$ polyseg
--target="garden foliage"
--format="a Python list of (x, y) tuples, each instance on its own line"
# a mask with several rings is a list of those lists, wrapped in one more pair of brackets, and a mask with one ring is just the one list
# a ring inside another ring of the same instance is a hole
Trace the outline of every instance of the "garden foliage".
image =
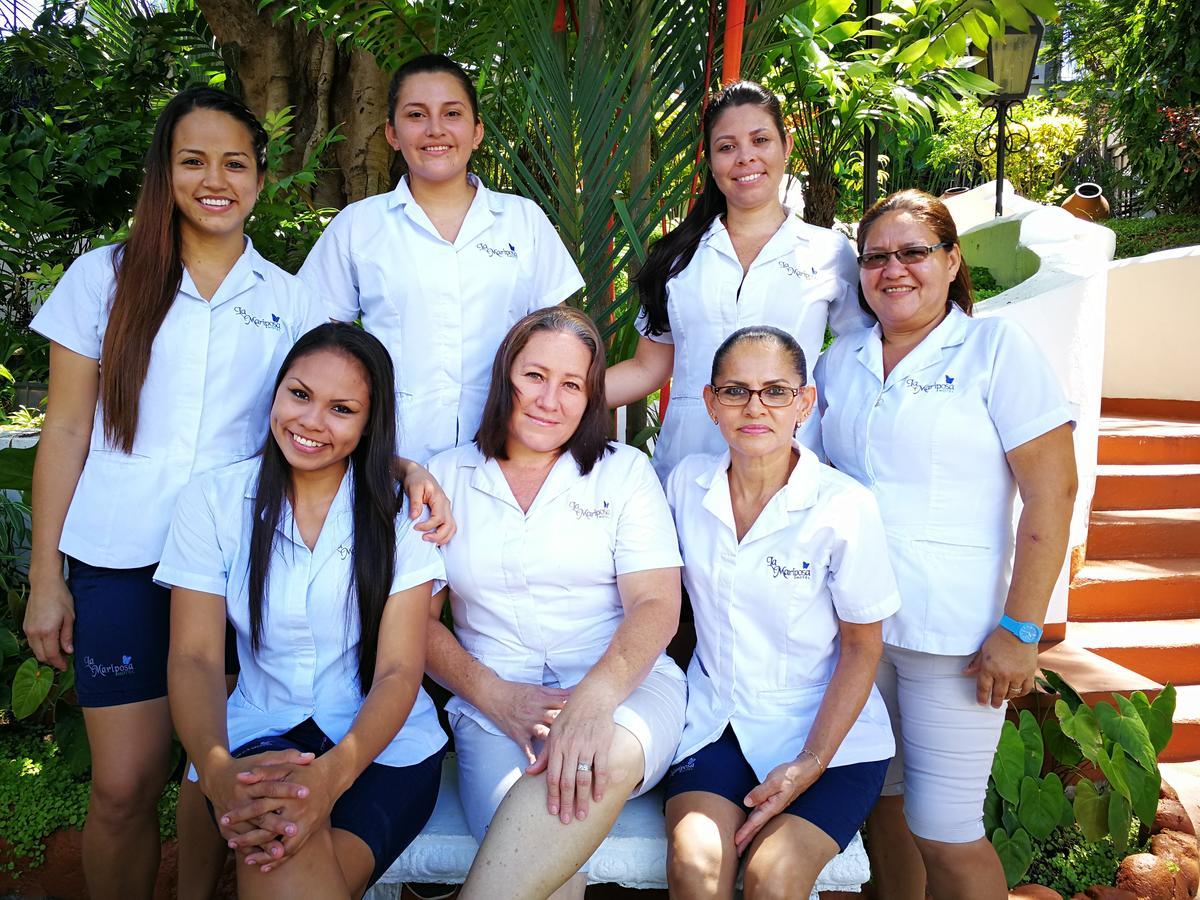
[[(1010, 887), (1020, 882), (1032, 865), (1038, 845), (1053, 846), (1052, 835), (1076, 831), (1085, 843), (1107, 842), (1117, 857), (1126, 850), (1135, 824), (1154, 821), (1161, 781), (1157, 758), (1170, 739), (1176, 690), (1168, 684), (1152, 703), (1142, 692), (1116, 697), (1117, 707), (1103, 700), (1090, 707), (1058, 674), (1045, 669), (1043, 686), (1059, 694), (1053, 714), (1040, 723), (1029, 710), (1021, 710), (1018, 726), (1006, 720), (994, 759), (984, 810), (985, 829), (1002, 862)], [(1073, 890), (1084, 890), (1094, 882), (1074, 885)]]

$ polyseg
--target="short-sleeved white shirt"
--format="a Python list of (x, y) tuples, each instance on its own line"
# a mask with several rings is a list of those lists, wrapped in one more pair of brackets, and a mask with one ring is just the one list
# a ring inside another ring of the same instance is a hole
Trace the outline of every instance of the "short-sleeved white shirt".
[[(248, 590), (251, 523), (260, 461), (254, 458), (196, 479), (183, 490), (155, 578), (159, 583), (224, 596), (228, 619), (235, 629), (241, 667), (237, 687), (226, 704), (230, 750), (262, 736), (282, 734), (311, 717), (330, 740), (339, 741), (347, 734), (364, 701), (359, 689), (357, 652), (359, 629), (356, 599), (351, 595), (353, 522), (351, 475), (348, 471), (331, 505), (313, 551), (308, 549), (296, 529), (289, 504), (281, 515), (267, 581), (261, 646), (252, 650)], [(447, 743), (431, 699), (421, 688), (403, 728), (375, 760), (381, 764), (404, 767), (421, 761)], [(436, 549), (413, 530), (402, 509), (396, 519), (396, 559), (390, 594), (445, 577)]]
[[(804, 222), (790, 213), (745, 273), (721, 217), (715, 218), (702, 238), (689, 265), (665, 285), (670, 331), (650, 336), (644, 311), (638, 316), (637, 327), (648, 339), (675, 345), (670, 401), (654, 453), (654, 467), (663, 479), (684, 456), (694, 453), (719, 454), (727, 446), (703, 406), (702, 389), (710, 381), (713, 359), (720, 344), (734, 331), (752, 325), (770, 325), (791, 334), (803, 347), (810, 374), (823, 345), (827, 323), (836, 335), (870, 324), (857, 301), (858, 273), (855, 252), (842, 234)], [(799, 432), (801, 442), (820, 453), (819, 418), (813, 414)]]
[[(886, 542), (876, 503), (868, 491), (849, 478), (820, 463), (813, 452), (796, 443), (800, 457), (786, 485), (767, 504), (740, 543), (737, 539), (728, 480), (729, 456), (693, 455), (680, 462), (668, 479), (667, 496), (676, 521), (684, 563), (683, 576), (695, 616), (697, 646), (689, 667), (686, 723), (676, 762), (714, 741), (731, 724), (748, 761), (761, 780), (777, 765), (796, 757), (804, 747), (839, 658), (839, 621), (861, 624), (881, 621), (899, 609), (900, 599), (887, 557)], [(835, 766), (890, 758), (896, 750), (887, 711), (878, 690), (873, 685), (867, 703), (831, 760), (824, 761)]]
[(880, 326), (839, 338), (818, 364), (817, 378), (825, 447), (830, 463), (871, 489), (879, 503), (903, 604), (899, 613), (884, 624), (885, 642), (920, 652), (960, 655), (975, 653), (1001, 618), (1010, 580), (1014, 545), (1013, 512), (1015, 481), (1005, 453), (1073, 419), (1056, 378), (1033, 341), (1016, 323), (1000, 318), (969, 318), (955, 305), (945, 319), (883, 379)]
[(324, 301), (335, 319), (353, 321), (361, 316), (364, 328), (386, 344), (396, 369), (399, 454), (423, 462), (435, 453), (472, 440), (480, 423), (495, 352), (513, 324), (531, 311), (558, 304), (583, 287), (583, 279), (552, 225), (537, 204), (518, 196), (488, 190), (473, 176), (469, 176), (477, 191), (454, 243), (444, 240), (412, 195), (405, 177), (392, 192), (351, 203), (334, 218), (311, 251), (298, 276)]
[[(153, 342), (149, 367), (141, 392), (139, 420), (132, 453), (126, 454), (108, 444), (104, 435), (101, 402), (98, 398), (89, 452), (67, 514), (59, 547), (62, 552), (93, 565), (112, 568), (136, 568), (158, 562), (178, 493), (193, 475), (249, 458), (260, 450), (267, 430), (273, 383), (284, 357), (301, 334), (329, 320), (326, 311), (297, 279), (262, 258), (246, 239), (246, 248), (209, 302), (203, 299), (185, 268), (179, 290)], [(115, 283), (111, 246), (84, 253), (70, 266), (30, 327), (64, 347), (89, 358), (100, 359)]]
[[(507, 681), (570, 687), (577, 685), (607, 649), (624, 615), (617, 584), (617, 575), (681, 565), (673, 523), (660, 485), (645, 455), (630, 447), (616, 444), (585, 477), (568, 451), (556, 461), (527, 513), (521, 511), (496, 460), (485, 458), (473, 443), (434, 456), (428, 467), (450, 498), (461, 529), (443, 549), (456, 634), (466, 651)], [(483, 713), (457, 696), (447, 706), (448, 713), (463, 712), (492, 733), (503, 733)], [(684, 680), (682, 671), (663, 653), (652, 667)]]

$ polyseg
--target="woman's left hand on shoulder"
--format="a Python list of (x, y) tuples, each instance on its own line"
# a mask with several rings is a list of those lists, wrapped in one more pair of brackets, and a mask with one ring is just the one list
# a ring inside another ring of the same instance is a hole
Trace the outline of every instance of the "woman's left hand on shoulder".
[(400, 460), (398, 465), (409, 506), (409, 518), (415, 520), (421, 517), (424, 508), (429, 507), (428, 519), (414, 526), (415, 530), (424, 533), (424, 540), (432, 542), (439, 546), (446, 544), (456, 533), (457, 527), (452, 514), (450, 501), (438, 482), (427, 469), (412, 460)]
[(577, 688), (550, 728), (540, 754), (526, 772), (533, 775), (546, 771), (547, 811), (568, 825), (574, 818), (586, 819), (590, 801), (601, 802), (609, 783), (608, 757), (614, 735), (613, 714), (616, 706), (591, 696), (582, 684)]
[(1038, 645), (1024, 643), (1004, 629), (997, 627), (985, 641), (980, 649), (963, 670), (964, 675), (976, 677), (977, 702), (981, 705), (989, 704), (995, 708), (1001, 707), (1005, 701), (1028, 693), (1033, 690), (1037, 664)]
[(812, 758), (805, 754), (796, 759), (776, 766), (762, 783), (749, 792), (743, 802), (753, 810), (734, 835), (735, 846), (739, 857), (743, 854), (764, 826), (773, 818), (785, 809), (820, 777), (822, 770)]

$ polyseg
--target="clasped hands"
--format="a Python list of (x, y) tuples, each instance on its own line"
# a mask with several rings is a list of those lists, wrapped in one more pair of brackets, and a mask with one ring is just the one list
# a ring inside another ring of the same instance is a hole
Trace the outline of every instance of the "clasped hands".
[(317, 828), (327, 822), (337, 795), (333, 788), (334, 781), (325, 764), (313, 754), (290, 750), (270, 751), (239, 759), (232, 758), (202, 785), (216, 812), (219, 832), (243, 863), (259, 866), (264, 873), (276, 868), (296, 853)]

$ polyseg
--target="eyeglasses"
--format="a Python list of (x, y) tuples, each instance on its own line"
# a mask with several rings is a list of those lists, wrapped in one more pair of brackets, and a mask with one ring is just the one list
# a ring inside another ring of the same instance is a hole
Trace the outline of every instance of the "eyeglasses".
[(864, 269), (879, 269), (884, 267), (890, 257), (895, 256), (900, 263), (905, 266), (918, 264), (926, 260), (931, 253), (954, 246), (953, 242), (943, 242), (928, 246), (911, 246), (892, 251), (880, 251), (862, 254), (858, 258), (858, 265)]
[(788, 406), (794, 401), (800, 389), (784, 385), (773, 385), (759, 389), (751, 389), (738, 385), (715, 386), (709, 385), (719, 404), (729, 407), (745, 407), (753, 396), (757, 395), (764, 406), (779, 408)]

